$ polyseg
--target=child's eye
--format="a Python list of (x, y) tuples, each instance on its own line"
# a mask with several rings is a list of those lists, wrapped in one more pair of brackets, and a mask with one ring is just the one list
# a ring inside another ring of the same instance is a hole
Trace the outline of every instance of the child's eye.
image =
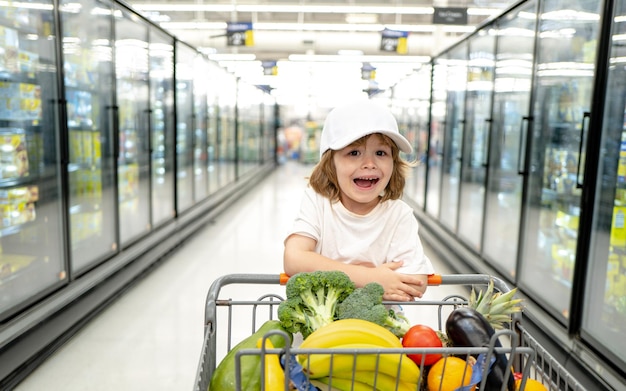
[(383, 156), (387, 155), (387, 152), (383, 150), (380, 150), (376, 152), (376, 155), (379, 156)]
[(348, 155), (353, 156), (357, 156), (359, 155), (359, 151), (357, 150), (351, 150), (353, 151), (349, 151), (348, 154)]

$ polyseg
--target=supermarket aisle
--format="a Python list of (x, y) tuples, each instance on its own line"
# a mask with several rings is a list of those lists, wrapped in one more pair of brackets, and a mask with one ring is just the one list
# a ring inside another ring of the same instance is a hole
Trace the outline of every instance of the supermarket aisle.
[[(234, 273), (277, 273), (281, 271), (284, 235), (298, 210), (301, 194), (306, 184), (305, 178), (313, 166), (289, 161), (262, 181), (256, 189), (245, 196), (171, 255), (169, 259), (90, 323), (15, 389), (20, 391), (41, 390), (119, 390), (192, 390), (202, 342), (205, 297), (210, 283), (220, 275)], [(451, 288), (438, 287), (429, 289), (428, 298), (442, 298)], [(430, 254), (436, 269), (442, 274), (447, 270)], [(281, 286), (266, 288), (280, 292)], [(419, 317), (430, 317), (435, 315), (419, 313)]]

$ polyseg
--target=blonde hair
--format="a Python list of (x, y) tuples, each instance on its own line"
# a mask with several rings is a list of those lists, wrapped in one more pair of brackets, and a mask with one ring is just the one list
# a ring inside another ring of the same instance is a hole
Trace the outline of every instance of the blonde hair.
[[(407, 177), (408, 177), (410, 170), (415, 164), (407, 161), (401, 158), (399, 149), (395, 143), (388, 137), (379, 133), (375, 133), (365, 136), (357, 140), (351, 144), (357, 146), (364, 144), (369, 136), (378, 135), (383, 141), (387, 145), (391, 147), (393, 163), (393, 169), (390, 180), (384, 191), (381, 201), (400, 199), (402, 197)], [(328, 198), (332, 202), (340, 201), (340, 189), (333, 157), (336, 152), (335, 150), (328, 150), (322, 155), (320, 160), (314, 168), (309, 179), (309, 185), (318, 193)]]

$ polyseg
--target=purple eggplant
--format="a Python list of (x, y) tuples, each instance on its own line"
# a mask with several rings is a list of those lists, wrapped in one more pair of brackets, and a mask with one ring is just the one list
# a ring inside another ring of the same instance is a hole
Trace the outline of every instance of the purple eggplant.
[[(488, 347), (491, 339), (495, 332), (492, 327), (484, 316), (473, 308), (465, 307), (461, 307), (454, 310), (449, 316), (446, 322), (446, 332), (449, 339), (455, 347)], [(514, 377), (508, 364), (508, 360), (505, 354), (493, 352), (496, 360), (487, 376), (485, 391), (499, 391), (503, 389), (502, 385), (506, 382), (506, 386), (505, 390), (511, 391), (515, 391)], [(494, 346), (498, 347), (503, 347), (497, 339)]]

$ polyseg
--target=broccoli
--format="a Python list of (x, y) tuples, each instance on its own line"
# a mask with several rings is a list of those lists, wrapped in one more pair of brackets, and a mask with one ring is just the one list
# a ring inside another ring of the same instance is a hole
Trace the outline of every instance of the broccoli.
[(384, 291), (383, 286), (372, 281), (361, 288), (358, 288), (337, 306), (337, 315), (338, 319), (356, 318), (366, 320), (377, 324), (384, 327), (400, 338), (408, 331), (411, 325), (406, 317), (382, 304)]
[(338, 271), (316, 271), (312, 272), (302, 272), (290, 277), (286, 285), (286, 299), (279, 304), (278, 311), (278, 318), (284, 328), (293, 333), (300, 332), (305, 339), (315, 330), (337, 319), (336, 312), (336, 306), (355, 290), (355, 285), (346, 273)]

